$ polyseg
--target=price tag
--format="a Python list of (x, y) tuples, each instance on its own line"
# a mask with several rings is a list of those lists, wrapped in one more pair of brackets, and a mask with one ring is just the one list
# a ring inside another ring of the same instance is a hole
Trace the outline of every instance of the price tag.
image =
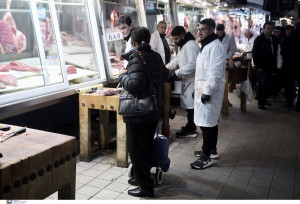
[(40, 19), (46, 19), (46, 8), (42, 7), (37, 7), (37, 12), (39, 20)]
[(108, 28), (110, 29), (106, 29), (106, 38), (108, 42), (112, 41), (119, 40), (123, 39), (123, 37), (120, 30), (117, 28)]

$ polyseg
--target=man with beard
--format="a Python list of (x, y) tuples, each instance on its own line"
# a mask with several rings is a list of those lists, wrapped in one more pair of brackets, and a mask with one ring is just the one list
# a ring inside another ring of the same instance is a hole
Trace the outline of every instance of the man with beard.
[(151, 49), (159, 53), (163, 60), (164, 64), (168, 64), (170, 61), (171, 57), (171, 53), (170, 48), (165, 36), (166, 36), (165, 32), (166, 32), (167, 25), (166, 22), (162, 21), (160, 21), (157, 26), (157, 30), (156, 31), (152, 33), (150, 43)]
[(190, 164), (191, 167), (198, 170), (207, 168), (212, 165), (211, 158), (215, 159), (219, 157), (217, 154), (216, 149), (218, 133), (218, 126), (224, 93), (225, 83), (225, 72), (226, 58), (227, 54), (225, 48), (214, 32), (215, 26), (215, 21), (212, 19), (203, 19), (200, 23), (199, 29), (201, 46), (200, 53), (197, 58), (196, 64), (195, 83), (195, 105), (194, 103), (195, 111), (194, 120), (196, 125), (200, 126), (201, 132), (202, 130), (203, 140), (202, 151), (194, 151), (195, 156), (199, 157), (196, 161)]
[(197, 128), (194, 122), (194, 103), (193, 94), (195, 81), (195, 77), (196, 59), (200, 50), (199, 46), (195, 41), (194, 36), (189, 32), (186, 33), (185, 28), (181, 26), (177, 26), (172, 30), (171, 35), (174, 42), (180, 49), (176, 58), (166, 65), (167, 69), (174, 70), (179, 64), (179, 69), (171, 73), (167, 82), (171, 82), (175, 80), (179, 77), (182, 78), (181, 97), (181, 107), (187, 110), (187, 123), (185, 126), (181, 127), (181, 131), (175, 133), (177, 137), (197, 137), (197, 131), (196, 133)]

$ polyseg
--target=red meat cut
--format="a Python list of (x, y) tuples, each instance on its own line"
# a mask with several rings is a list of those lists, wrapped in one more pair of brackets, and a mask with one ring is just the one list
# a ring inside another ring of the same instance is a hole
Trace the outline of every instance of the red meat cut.
[(8, 69), (18, 71), (26, 71), (37, 72), (41, 72), (41, 69), (34, 67), (29, 66), (24, 63), (20, 62), (12, 61), (14, 62), (12, 62), (8, 65), (7, 66)]
[(0, 63), (0, 72), (9, 72), (9, 68), (8, 70), (7, 65), (1, 65)]
[(0, 77), (0, 82), (6, 85), (11, 86), (18, 86), (18, 83), (16, 77), (10, 74), (1, 74)]
[(73, 65), (67, 65), (67, 74), (76, 74), (77, 72), (76, 67)]
[(0, 82), (0, 89), (5, 89), (6, 87), (6, 85)]

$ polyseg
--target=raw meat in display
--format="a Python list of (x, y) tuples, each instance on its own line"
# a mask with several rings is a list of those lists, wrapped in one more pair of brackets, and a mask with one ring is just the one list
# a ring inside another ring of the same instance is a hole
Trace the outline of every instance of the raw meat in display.
[(102, 89), (98, 90), (97, 93), (102, 96), (108, 96), (117, 95), (121, 93), (122, 89), (123, 88), (117, 88), (115, 89), (106, 90)]
[(86, 41), (74, 41), (73, 40), (72, 45), (79, 46), (84, 46), (89, 47), (90, 46), (88, 42)]
[(37, 72), (41, 72), (41, 69), (34, 67), (29, 66), (24, 63), (20, 62), (12, 61), (14, 62), (12, 62), (8, 65), (7, 66), (8, 69), (18, 71), (26, 71)]
[(113, 28), (117, 27), (118, 15), (116, 10), (113, 10), (111, 13), (110, 17), (111, 21), (111, 27)]
[(76, 38), (75, 37), (71, 35), (66, 32), (62, 32), (64, 31), (60, 32), (61, 38), (63, 45), (68, 45), (68, 42), (71, 41), (75, 40)]
[[(26, 49), (26, 38), (24, 34), (21, 31), (17, 30), (15, 22), (10, 12), (6, 12), (4, 15), (3, 20), (0, 20), (0, 50), (2, 54), (6, 54), (21, 53), (22, 51)], [(10, 10), (10, 2), (12, 2), (8, 0), (6, 3), (7, 5), (7, 10)]]
[(110, 66), (114, 67), (112, 68), (120, 69), (124, 68), (124, 62), (122, 61), (118, 62), (116, 62)]
[(52, 45), (53, 41), (53, 36), (52, 23), (50, 18), (48, 17), (47, 16), (44, 22), (44, 20), (40, 20), (40, 25), (42, 37), (43, 42), (45, 51), (49, 51)]
[(76, 74), (77, 72), (76, 67), (73, 65), (68, 65), (66, 66), (67, 68), (67, 74)]
[(9, 72), (9, 68), (7, 68), (7, 65), (1, 65), (0, 63), (0, 72)]
[(124, 60), (121, 56), (117, 56), (115, 57), (110, 59), (110, 62), (113, 63), (119, 62)]
[(0, 82), (0, 89), (5, 89), (6, 87), (6, 85)]
[(16, 77), (10, 74), (1, 74), (0, 77), (0, 82), (6, 85), (11, 86), (18, 86), (18, 83)]
[(114, 58), (118, 61), (123, 61), (124, 60), (121, 56), (117, 56)]
[(109, 52), (109, 56), (115, 56), (117, 55), (113, 52)]

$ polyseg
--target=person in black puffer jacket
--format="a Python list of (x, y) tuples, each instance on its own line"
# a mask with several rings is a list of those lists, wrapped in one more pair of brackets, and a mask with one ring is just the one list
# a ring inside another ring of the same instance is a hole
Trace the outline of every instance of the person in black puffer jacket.
[(160, 118), (161, 108), (162, 89), (164, 81), (167, 79), (169, 72), (167, 68), (166, 68), (160, 55), (151, 49), (149, 44), (151, 36), (148, 30), (142, 26), (134, 30), (131, 34), (133, 49), (121, 56), (128, 61), (127, 67), (119, 72), (119, 84), (130, 93), (134, 95), (137, 95), (145, 92), (149, 84), (145, 66), (142, 61), (140, 56), (137, 52), (141, 52), (143, 57), (147, 64), (151, 80), (156, 89), (157, 95), (157, 99), (159, 110), (157, 113), (153, 113), (141, 116), (123, 116), (123, 120), (126, 124), (127, 140), (128, 150), (132, 163), (135, 177), (130, 179), (128, 182), (133, 185), (138, 185), (139, 187), (128, 191), (129, 195), (140, 197), (154, 197), (154, 192), (153, 181), (150, 176), (151, 162), (152, 158), (153, 140), (157, 124)]

